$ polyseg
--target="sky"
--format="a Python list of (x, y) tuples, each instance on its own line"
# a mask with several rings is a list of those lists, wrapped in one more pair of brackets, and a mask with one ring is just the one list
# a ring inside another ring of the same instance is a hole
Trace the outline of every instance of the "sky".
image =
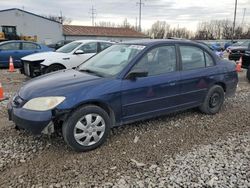
[[(59, 16), (61, 11), (64, 17), (65, 16), (72, 20), (71, 25), (92, 25), (91, 16), (91, 8), (94, 7), (96, 13), (94, 21), (97, 23), (102, 21), (113, 22), (120, 25), (126, 17), (130, 24), (135, 25), (139, 15), (139, 7), (136, 3), (140, 0), (0, 0), (0, 10), (11, 8), (19, 8), (40, 15), (54, 15)], [(145, 30), (150, 28), (152, 24), (158, 20), (161, 21), (165, 21), (173, 27), (185, 27), (195, 32), (198, 23), (202, 21), (207, 21), (215, 19), (228, 19), (233, 20), (235, 0), (142, 0), (143, 3), (142, 8), (142, 29)], [(244, 23), (250, 22), (250, 0), (238, 0), (237, 17), (237, 23), (241, 25), (243, 18), (244, 7), (246, 9)]]

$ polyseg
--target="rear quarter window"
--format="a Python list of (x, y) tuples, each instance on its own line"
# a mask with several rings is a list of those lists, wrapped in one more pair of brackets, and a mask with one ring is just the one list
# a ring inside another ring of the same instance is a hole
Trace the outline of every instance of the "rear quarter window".
[(204, 52), (205, 54), (206, 66), (209, 67), (214, 66), (214, 62), (211, 56), (206, 52)]

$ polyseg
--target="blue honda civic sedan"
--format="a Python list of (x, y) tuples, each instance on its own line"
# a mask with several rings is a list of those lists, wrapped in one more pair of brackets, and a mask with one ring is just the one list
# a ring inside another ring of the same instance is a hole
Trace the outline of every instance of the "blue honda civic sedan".
[(44, 133), (48, 134), (62, 130), (64, 139), (69, 146), (77, 151), (86, 151), (94, 149), (103, 144), (109, 134), (111, 128), (132, 122), (146, 119), (169, 113), (196, 107), (202, 112), (208, 114), (216, 114), (221, 108), (225, 97), (235, 95), (238, 79), (234, 64), (220, 58), (207, 48), (197, 43), (186, 40), (141, 40), (131, 42), (116, 44), (96, 55), (75, 69), (63, 70), (36, 78), (28, 82), (22, 87), (8, 104), (9, 118), (20, 128), (28, 130), (36, 134)]

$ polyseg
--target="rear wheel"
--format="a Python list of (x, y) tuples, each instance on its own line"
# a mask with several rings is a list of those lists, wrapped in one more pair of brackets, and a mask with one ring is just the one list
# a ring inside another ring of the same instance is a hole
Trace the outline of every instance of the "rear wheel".
[(211, 87), (208, 92), (203, 103), (199, 108), (201, 112), (212, 115), (212, 114), (216, 114), (220, 109), (223, 104), (224, 100), (224, 91), (222, 87), (218, 85), (214, 85), (216, 86)]
[(250, 82), (250, 67), (248, 67), (247, 71), (246, 76), (249, 82)]
[(53, 64), (48, 67), (47, 68), (45, 71), (45, 73), (48, 73), (60, 70), (65, 69), (65, 67), (61, 65), (57, 64)]
[(97, 106), (91, 105), (87, 105), (89, 106), (84, 106), (73, 112), (68, 118), (63, 125), (63, 135), (64, 139), (69, 146), (76, 151), (82, 152), (94, 149), (101, 145), (105, 142), (110, 131), (110, 119), (106, 111), (101, 108)]

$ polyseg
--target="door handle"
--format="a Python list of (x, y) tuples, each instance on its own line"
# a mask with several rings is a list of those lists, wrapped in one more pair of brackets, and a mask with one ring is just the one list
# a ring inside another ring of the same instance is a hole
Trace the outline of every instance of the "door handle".
[(176, 84), (175, 82), (172, 82), (168, 85), (173, 86), (177, 85)]

